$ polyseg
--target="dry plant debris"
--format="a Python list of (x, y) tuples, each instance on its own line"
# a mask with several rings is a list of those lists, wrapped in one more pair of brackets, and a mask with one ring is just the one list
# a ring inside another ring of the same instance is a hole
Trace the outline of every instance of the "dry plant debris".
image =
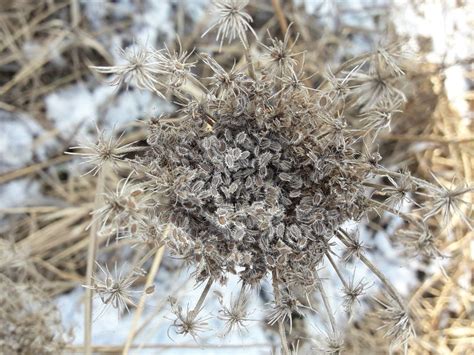
[(60, 316), (58, 310), (50, 305), (46, 296), (40, 289), (16, 282), (14, 282), (0, 273), (0, 302), (1, 306), (0, 311), (0, 353), (5, 354), (57, 354), (62, 352), (66, 344)]

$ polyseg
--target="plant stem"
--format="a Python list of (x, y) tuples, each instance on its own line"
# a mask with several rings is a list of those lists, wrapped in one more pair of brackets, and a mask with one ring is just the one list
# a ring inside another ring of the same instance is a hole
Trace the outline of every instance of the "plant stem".
[[(157, 246), (156, 246), (150, 250), (135, 263), (134, 267), (135, 269), (139, 269), (149, 260), (151, 256), (155, 255), (155, 254), (160, 248), (164, 248), (163, 245), (165, 245), (161, 243)], [(128, 281), (129, 280), (134, 276), (134, 273), (132, 271), (128, 276), (126, 280)]]
[(336, 334), (336, 323), (332, 309), (330, 304), (323, 286), (322, 287), (322, 282), (318, 275), (317, 271), (315, 271), (316, 275), (318, 278), (318, 288), (321, 294), (326, 310), (327, 311), (330, 323), (333, 334)]
[[(374, 173), (381, 175), (389, 175), (393, 177), (401, 178), (405, 178), (407, 174), (404, 174), (384, 169), (374, 169)], [(436, 189), (437, 187), (431, 183), (422, 179), (412, 176), (410, 178), (421, 187), (423, 187), (429, 189)]]
[[(283, 355), (289, 355), (290, 351), (288, 346), (288, 342), (286, 337), (286, 333), (284, 325), (283, 319), (280, 319), (278, 322), (279, 333), (283, 352)], [(274, 270), (272, 270), (272, 278), (273, 290), (276, 304), (281, 303), (281, 297), (279, 288), (277, 282), (277, 272), (274, 268)]]
[(343, 277), (334, 260), (330, 254), (329, 250), (324, 253), (338, 276), (341, 282), (346, 290), (349, 290), (349, 286), (347, 282)]
[(252, 57), (250, 51), (250, 42), (248, 39), (248, 35), (246, 35), (247, 40), (246, 42), (248, 43), (242, 43), (244, 47), (244, 51), (246, 60), (248, 64), (248, 71), (249, 75), (253, 80), (257, 80), (256, 77), (255, 69), (253, 63)]
[(211, 278), (210, 277), (203, 291), (202, 292), (200, 297), (194, 308), (191, 312), (192, 312), (194, 317), (195, 317), (198, 315), (202, 308), (204, 302), (209, 292), (213, 282), (213, 279)]
[[(338, 68), (333, 74), (335, 77), (339, 74), (344, 70), (352, 66), (354, 66), (362, 63), (372, 54), (368, 53), (370, 54), (365, 54), (352, 58), (345, 62), (341, 64)], [(323, 90), (325, 87), (329, 82), (327, 78), (324, 78), (318, 88), (319, 90)]]
[(369, 187), (373, 188), (377, 191), (380, 192), (385, 188), (387, 188), (387, 186), (385, 185), (374, 183), (367, 181), (363, 181), (362, 184), (363, 185), (367, 187)]
[(288, 28), (288, 24), (285, 16), (282, 9), (281, 5), (280, 0), (272, 0), (272, 5), (275, 11), (276, 16), (278, 20), (282, 33), (284, 34), (287, 32)]
[(248, 72), (250, 77), (254, 80), (256, 80), (256, 77), (255, 70), (250, 52), (250, 49), (245, 49), (245, 57), (248, 64)]
[[(360, 254), (358, 257), (366, 266), (369, 269), (375, 274), (384, 285), (387, 289), (396, 302), (399, 304), (402, 309), (405, 309), (404, 302), (403, 304), (402, 298), (391, 283), (375, 265), (368, 259), (364, 255)], [(347, 239), (350, 239), (346, 232), (339, 228), (336, 234), (338, 238), (344, 245), (349, 246)]]
[(378, 208), (387, 212), (405, 219), (406, 220), (416, 225), (420, 225), (420, 224), (414, 217), (414, 216), (404, 213), (393, 208), (385, 204), (372, 199), (368, 199), (370, 203), (371, 204)]
[[(92, 287), (92, 280), (97, 252), (98, 246), (98, 224), (97, 217), (93, 215), (89, 234), (89, 238), (87, 262), (86, 274), (87, 286)], [(88, 355), (92, 354), (92, 308), (93, 290), (90, 288), (86, 288), (85, 301), (84, 328), (84, 338), (85, 354)], [(94, 210), (96, 210), (100, 205), (105, 183), (105, 176), (106, 164), (99, 171), (97, 181), (94, 203)]]
[[(129, 333), (127, 339), (123, 352), (124, 355), (128, 354), (129, 351), (137, 332), (136, 332), (139, 321), (144, 309), (146, 296), (146, 294), (144, 291), (134, 314), (133, 322)], [(150, 270), (148, 274), (144, 289), (145, 290), (152, 285), (162, 259), (165, 248), (163, 245), (156, 253)], [(168, 229), (166, 229), (164, 233), (167, 233)]]

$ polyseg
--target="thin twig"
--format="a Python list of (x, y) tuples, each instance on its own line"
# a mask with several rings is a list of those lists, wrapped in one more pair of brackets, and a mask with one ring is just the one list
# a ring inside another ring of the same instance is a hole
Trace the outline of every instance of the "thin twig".
[(250, 77), (254, 80), (256, 80), (256, 75), (252, 57), (250, 51), (250, 41), (248, 40), (249, 36), (247, 35), (246, 34), (247, 40), (247, 45), (243, 44), (244, 46), (245, 59), (246, 59), (248, 66), (248, 72)]
[[(98, 245), (98, 228), (99, 224), (96, 216), (94, 216), (91, 223), (88, 245), (88, 251), (86, 275), (86, 285), (89, 286), (86, 291), (84, 323), (84, 338), (85, 354), (88, 355), (92, 354), (92, 303), (93, 291), (90, 287), (92, 287), (92, 279), (95, 267), (94, 268)], [(96, 210), (99, 207), (104, 189), (105, 181), (105, 175), (106, 167), (105, 164), (98, 174), (94, 205)]]
[(318, 279), (317, 286), (321, 294), (322, 299), (328, 315), (331, 327), (333, 334), (336, 334), (336, 323), (332, 309), (322, 283), (322, 281), (319, 277), (319, 276), (316, 270), (315, 272)]
[(21, 169), (19, 169), (0, 175), (0, 184), (3, 184), (12, 180), (32, 174), (38, 171), (48, 167), (66, 162), (72, 159), (72, 157), (65, 155), (60, 156), (56, 157), (41, 163), (34, 164)]
[(338, 276), (341, 282), (346, 290), (350, 290), (349, 285), (342, 275), (334, 260), (330, 254), (329, 250), (324, 253)]
[[(283, 355), (289, 355), (290, 351), (288, 346), (288, 342), (286, 336), (286, 332), (284, 324), (283, 319), (279, 319), (278, 324), (280, 338), (283, 351)], [(273, 290), (276, 304), (281, 303), (281, 297), (279, 287), (277, 283), (277, 271), (274, 269), (272, 272), (272, 278)]]
[(205, 287), (202, 292), (200, 297), (193, 310), (191, 311), (194, 317), (195, 317), (198, 315), (202, 308), (204, 302), (206, 298), (213, 283), (213, 279), (211, 278), (210, 277)]
[[(131, 328), (129, 333), (127, 339), (123, 352), (124, 355), (128, 354), (129, 351), (135, 337), (138, 324), (144, 309), (146, 297), (147, 296), (146, 292), (143, 292), (138, 305), (135, 310)], [(146, 291), (152, 285), (162, 259), (165, 248), (163, 245), (156, 253), (150, 270), (147, 276), (147, 279), (144, 288)], [(164, 233), (167, 234), (169, 228), (167, 228)]]
[[(366, 266), (368, 268), (375, 274), (384, 285), (387, 289), (394, 299), (400, 306), (404, 310), (405, 306), (400, 295), (392, 284), (374, 264), (366, 257), (362, 254), (359, 254), (358, 257)], [(336, 234), (338, 238), (344, 245), (348, 246), (350, 245), (348, 239), (350, 239), (346, 232), (339, 228)]]

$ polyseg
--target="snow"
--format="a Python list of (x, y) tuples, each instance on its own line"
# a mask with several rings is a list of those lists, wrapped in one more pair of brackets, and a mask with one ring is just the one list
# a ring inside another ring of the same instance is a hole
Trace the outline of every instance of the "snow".
[(393, 17), (398, 34), (408, 37), (408, 44), (414, 52), (420, 49), (419, 39), (425, 37), (431, 42), (432, 48), (424, 59), (428, 62), (442, 64), (446, 66), (445, 74), (446, 78), (444, 85), (448, 96), (453, 106), (467, 122), (472, 121), (472, 113), (465, 98), (468, 90), (466, 69), (460, 63), (474, 57), (474, 36), (472, 30), (474, 23), (472, 16), (474, 12), (474, 2), (468, 1), (461, 7), (461, 2), (453, 0), (426, 2), (419, 2), (415, 8), (413, 0), (397, 0), (394, 7), (395, 12)]
[(128, 90), (120, 94), (115, 101), (116, 104), (110, 107), (107, 111), (105, 115), (106, 126), (110, 127), (113, 125), (121, 126), (129, 122), (135, 121), (140, 118), (156, 116), (160, 113), (171, 111), (173, 110), (173, 106), (147, 91), (133, 90)]
[[(140, 323), (159, 308), (162, 308), (139, 336), (135, 339), (134, 344), (166, 344), (171, 345), (178, 344), (197, 345), (191, 338), (175, 334), (172, 329), (168, 331), (174, 317), (171, 313), (168, 304), (162, 302), (172, 295), (177, 298), (185, 310), (187, 305), (192, 308), (202, 292), (203, 286), (195, 287), (190, 270), (172, 276), (166, 271), (160, 271), (155, 280), (155, 293), (148, 296), (142, 318)], [(236, 277), (231, 277), (228, 286), (224, 289), (217, 285), (213, 286), (205, 302), (201, 315), (213, 317), (208, 321), (210, 330), (200, 334), (200, 344), (224, 345), (229, 344), (269, 344), (270, 342), (266, 335), (259, 325), (249, 323), (249, 332), (247, 332), (241, 338), (238, 333), (232, 333), (226, 338), (219, 337), (222, 322), (217, 319), (218, 302), (213, 290), (219, 290), (223, 294), (227, 305), (230, 297), (229, 289), (235, 296), (240, 288)], [(119, 317), (116, 310), (110, 307), (105, 309), (100, 299), (96, 297), (93, 304), (94, 313), (93, 332), (93, 343), (97, 345), (122, 345), (126, 342), (133, 320), (133, 312)], [(83, 340), (83, 304), (84, 290), (81, 286), (69, 293), (56, 298), (56, 305), (61, 311), (66, 329), (73, 329), (73, 344), (81, 345)], [(170, 349), (167, 353), (202, 354), (222, 354), (225, 349), (215, 348), (197, 348), (182, 348)], [(248, 348), (228, 350), (234, 354), (251, 355), (261, 354), (262, 348)], [(257, 297), (250, 297), (249, 309), (257, 310), (263, 308)], [(154, 354), (157, 350), (147, 349), (135, 349), (130, 351), (130, 354)], [(262, 315), (255, 311), (252, 315), (253, 319), (261, 319)]]
[[(23, 179), (19, 179), (0, 185), (0, 208), (9, 208), (21, 206), (29, 205), (33, 204), (39, 200), (41, 196), (39, 183), (37, 181), (33, 181), (30, 179), (27, 178)], [(2, 214), (0, 211), (0, 222), (2, 222)]]
[[(35, 147), (35, 138), (42, 132), (42, 128), (30, 117), (24, 114), (15, 115), (0, 109), (0, 174), (7, 173), (30, 163), (33, 158), (33, 151), (37, 154), (41, 153), (41, 147)], [(0, 184), (0, 208), (9, 208), (35, 202), (40, 195), (38, 183), (25, 178), (11, 181), (5, 184)], [(0, 212), (0, 221), (2, 216)]]
[(29, 116), (23, 115), (14, 115), (6, 111), (0, 110), (0, 174), (22, 166), (32, 160), (33, 156), (34, 145), (35, 137), (43, 130)]
[[(98, 120), (98, 106), (105, 101), (107, 95), (94, 96), (93, 92), (86, 87), (85, 83), (78, 83), (65, 88), (61, 89), (48, 95), (45, 100), (47, 117), (54, 122), (55, 126), (59, 131), (62, 137), (70, 137), (79, 132), (79, 138), (83, 138), (84, 131), (88, 128), (87, 126)], [(110, 88), (111, 94), (114, 88)]]
[(453, 65), (445, 70), (445, 74), (446, 78), (444, 84), (445, 85), (448, 98), (451, 103), (456, 109), (461, 116), (461, 117), (465, 119), (465, 124), (469, 124), (469, 121), (473, 119), (472, 112), (466, 99), (467, 93), (469, 89), (468, 84), (466, 79), (467, 73), (465, 69), (460, 65)]

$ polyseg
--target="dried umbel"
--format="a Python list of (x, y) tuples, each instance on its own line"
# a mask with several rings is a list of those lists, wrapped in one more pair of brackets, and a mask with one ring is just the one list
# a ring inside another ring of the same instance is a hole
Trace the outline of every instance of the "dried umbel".
[(125, 275), (117, 270), (117, 265), (115, 265), (114, 271), (112, 274), (107, 267), (103, 267), (97, 263), (97, 265), (100, 270), (102, 275), (95, 275), (93, 278), (93, 283), (91, 286), (85, 285), (84, 287), (94, 290), (98, 295), (105, 306), (111, 306), (117, 310), (119, 316), (124, 310), (129, 311), (129, 305), (135, 306), (134, 299), (134, 293), (140, 293), (141, 291), (132, 290), (131, 287), (137, 279), (139, 277), (134, 273), (130, 275)]
[[(153, 177), (152, 188), (163, 205), (159, 210), (162, 220), (172, 223), (185, 231), (186, 244), (194, 246), (184, 258), (193, 260), (198, 265), (197, 278), (201, 281), (210, 277), (224, 282), (227, 272), (238, 273), (246, 284), (256, 286), (267, 273), (277, 270), (282, 282), (288, 283), (299, 276), (315, 280), (313, 271), (321, 260), (331, 237), (341, 224), (350, 219), (359, 220), (367, 204), (362, 183), (369, 176), (373, 167), (357, 155), (353, 145), (358, 138), (348, 135), (334, 141), (331, 126), (319, 118), (321, 109), (311, 101), (311, 97), (295, 92), (282, 91), (275, 96), (274, 77), (261, 77), (258, 82), (247, 78), (240, 83), (241, 87), (225, 94), (226, 100), (209, 97), (206, 106), (214, 108), (206, 113), (216, 121), (209, 130), (204, 117), (186, 118), (179, 124), (186, 127), (172, 127), (169, 133), (159, 120), (152, 123), (152, 135), (149, 140), (151, 149), (141, 160), (142, 168), (147, 175)], [(189, 132), (181, 131), (188, 126)]]
[(23, 284), (15, 283), (0, 273), (0, 354), (22, 354), (26, 355), (35, 354), (57, 354), (61, 353), (65, 346), (64, 331), (62, 327), (59, 313), (52, 305), (48, 303), (48, 298), (39, 289)]
[[(210, 54), (199, 54), (200, 58), (212, 73), (211, 77), (200, 79), (190, 73), (186, 76), (196, 84), (191, 91), (184, 80), (178, 81), (169, 89), (182, 107), (174, 116), (156, 118), (149, 122), (148, 147), (133, 160), (133, 167), (140, 179), (129, 178), (126, 183), (147, 191), (133, 196), (133, 213), (120, 212), (127, 199), (115, 215), (107, 205), (98, 210), (124, 236), (149, 240), (143, 234), (144, 225), (151, 228), (153, 245), (166, 245), (172, 253), (195, 267), (196, 281), (207, 283), (197, 307), (187, 312), (173, 300), (172, 308), (178, 319), (173, 323), (179, 334), (190, 334), (194, 337), (208, 325), (197, 316), (211, 285), (215, 281), (225, 284), (229, 274), (238, 275), (244, 288), (258, 288), (263, 280), (271, 275), (275, 299), (270, 317), (272, 323), (278, 323), (284, 353), (289, 353), (284, 324), (290, 324), (292, 315), (312, 311), (312, 304), (302, 304), (296, 295), (319, 293), (326, 308), (330, 326), (329, 339), (339, 339), (337, 325), (317, 270), (326, 260), (336, 272), (343, 286), (344, 307), (348, 314), (364, 292), (366, 283), (362, 281), (346, 280), (340, 269), (345, 265), (332, 257), (359, 260), (384, 284), (398, 315), (404, 315), (401, 329), (394, 328), (399, 322), (388, 323), (387, 335), (405, 343), (411, 331), (405, 305), (393, 286), (366, 257), (363, 243), (345, 231), (342, 225), (360, 221), (372, 212), (397, 214), (417, 230), (426, 230), (427, 219), (438, 217), (437, 212), (460, 212), (464, 220), (471, 205), (461, 197), (473, 188), (451, 189), (436, 186), (405, 173), (392, 172), (379, 165), (380, 158), (373, 143), (380, 131), (389, 127), (391, 118), (399, 109), (405, 97), (398, 85), (403, 74), (398, 63), (399, 55), (391, 48), (381, 48), (334, 73), (329, 69), (318, 88), (306, 87), (303, 57), (292, 52), (293, 45), (288, 32), (283, 41), (270, 39), (271, 44), (259, 46), (266, 52), (242, 68), (235, 65), (227, 72)], [(240, 37), (245, 46), (246, 58), (250, 61), (248, 37), (244, 35), (251, 21), (243, 10), (244, 1), (217, 1), (222, 17), (218, 24), (218, 39)], [(246, 317), (245, 302), (237, 302), (230, 308), (224, 308), (221, 315), (228, 323), (228, 329), (241, 328)], [(413, 202), (413, 195), (425, 196), (424, 215), (403, 213), (400, 205)], [(334, 255), (334, 243), (340, 243), (348, 249), (344, 256)], [(159, 76), (171, 76), (174, 69), (161, 65)], [(331, 340), (327, 346), (337, 352), (343, 345)], [(192, 69), (183, 62), (191, 56), (183, 54), (181, 66)], [(388, 176), (388, 185), (378, 183)], [(154, 232), (166, 230), (161, 238)], [(432, 256), (440, 255), (431, 250), (426, 253)], [(429, 242), (422, 237), (421, 245)], [(163, 89), (158, 84), (153, 90)]]

